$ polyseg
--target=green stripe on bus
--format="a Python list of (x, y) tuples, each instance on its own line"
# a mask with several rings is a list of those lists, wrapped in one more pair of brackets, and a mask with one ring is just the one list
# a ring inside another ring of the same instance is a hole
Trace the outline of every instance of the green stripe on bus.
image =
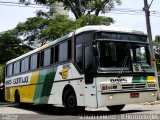
[(44, 83), (42, 92), (41, 96), (40, 103), (47, 104), (48, 102), (48, 101), (51, 91), (53, 84), (54, 79), (56, 72), (57, 68), (51, 68), (47, 70), (47, 72)]
[(46, 76), (47, 70), (43, 70), (41, 71), (40, 72), (38, 82), (36, 88), (34, 96), (34, 103), (37, 104), (41, 101), (40, 100), (43, 88), (43, 84)]
[(134, 76), (132, 80), (132, 83), (146, 83), (147, 81), (147, 77), (141, 76)]

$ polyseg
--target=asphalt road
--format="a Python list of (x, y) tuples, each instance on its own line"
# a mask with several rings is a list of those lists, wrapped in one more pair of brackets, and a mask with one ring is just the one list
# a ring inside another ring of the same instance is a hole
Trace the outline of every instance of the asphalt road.
[(139, 104), (133, 105), (135, 104), (127, 105), (126, 105), (124, 109), (118, 113), (114, 113), (110, 112), (106, 107), (97, 109), (87, 108), (85, 112), (77, 115), (68, 115), (63, 108), (59, 107), (45, 106), (27, 105), (24, 106), (20, 108), (18, 108), (13, 104), (1, 104), (0, 107), (0, 120), (2, 119), (3, 120), (77, 120), (88, 119), (86, 120), (93, 119), (106, 119), (110, 120), (121, 119), (126, 120), (130, 119), (133, 120), (138, 119), (155, 120), (159, 120), (160, 118), (160, 104), (150, 104), (146, 103), (148, 104)]

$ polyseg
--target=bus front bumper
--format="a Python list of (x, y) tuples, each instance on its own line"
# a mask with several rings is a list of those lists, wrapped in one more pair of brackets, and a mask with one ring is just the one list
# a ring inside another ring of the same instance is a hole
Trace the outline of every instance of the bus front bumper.
[(128, 91), (124, 90), (121, 90), (99, 91), (97, 96), (98, 102), (98, 107), (110, 106), (114, 105), (131, 104), (141, 103), (145, 102), (149, 102), (156, 101), (157, 99), (157, 95), (158, 93), (156, 88), (151, 88), (149, 89), (145, 89), (141, 90), (136, 89), (126, 90)]

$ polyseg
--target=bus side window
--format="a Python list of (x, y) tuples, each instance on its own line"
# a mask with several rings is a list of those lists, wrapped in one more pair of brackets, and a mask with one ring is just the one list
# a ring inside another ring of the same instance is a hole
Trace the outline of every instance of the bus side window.
[(23, 58), (21, 61), (21, 72), (24, 72), (25, 70), (25, 60)]
[(13, 71), (12, 73), (13, 69), (13, 64), (9, 64), (8, 66), (7, 64), (6, 70), (7, 68), (6, 72), (6, 76), (8, 76), (12, 75)]
[(17, 61), (17, 68), (16, 72), (17, 74), (20, 73), (20, 61)]
[(51, 52), (51, 49), (49, 48), (50, 49), (46, 49), (44, 52), (44, 64), (43, 62), (44, 66), (46, 66), (50, 65)]
[(85, 82), (86, 84), (90, 84), (93, 83), (93, 74), (94, 70), (93, 67), (94, 69), (93, 65), (94, 67), (93, 60), (93, 48), (90, 44), (89, 46), (85, 46), (84, 49), (84, 60), (85, 58), (84, 63), (84, 67), (85, 71), (84, 69), (85, 73)]
[(56, 63), (55, 62), (55, 47), (52, 47), (51, 49), (51, 53), (50, 57), (51, 55), (50, 62), (52, 64)]
[(59, 46), (59, 52), (58, 61), (61, 62), (67, 61), (68, 57), (68, 42), (64, 42), (65, 43), (61, 43)]
[(84, 69), (83, 64), (83, 44), (93, 40), (93, 39), (92, 35), (93, 36), (92, 32), (86, 32), (82, 33), (78, 35), (76, 35), (75, 42), (76, 47), (75, 48), (75, 61), (81, 73), (82, 71), (83, 73), (83, 67)]
[(68, 41), (68, 60), (70, 60), (72, 56), (72, 43), (71, 39), (69, 40)]
[(28, 57), (24, 59), (25, 65), (24, 71), (27, 72), (29, 69), (29, 57)]
[(37, 63), (38, 59), (37, 58), (37, 54), (34, 54), (32, 55), (30, 61), (31, 59), (30, 66), (31, 71), (32, 70), (37, 68), (38, 64)]
[(14, 63), (14, 72), (12, 73), (17, 74), (20, 72), (20, 61), (18, 61)]
[(41, 51), (40, 54), (40, 65), (41, 67), (44, 66), (44, 51)]
[(55, 63), (59, 62), (58, 59), (59, 47), (59, 45), (56, 45), (55, 48)]
[(83, 55), (82, 48), (82, 44), (78, 45), (76, 45), (76, 63), (80, 70), (82, 71), (83, 69)]
[(13, 74), (16, 74), (16, 61), (13, 65), (14, 70), (13, 68)]

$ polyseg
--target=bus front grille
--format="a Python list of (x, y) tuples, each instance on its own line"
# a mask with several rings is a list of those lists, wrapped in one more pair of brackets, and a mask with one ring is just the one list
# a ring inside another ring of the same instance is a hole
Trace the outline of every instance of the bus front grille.
[(138, 84), (124, 84), (122, 85), (122, 89), (127, 89), (140, 88), (145, 88), (146, 86), (146, 84), (142, 84), (144, 83), (140, 84), (142, 83)]

